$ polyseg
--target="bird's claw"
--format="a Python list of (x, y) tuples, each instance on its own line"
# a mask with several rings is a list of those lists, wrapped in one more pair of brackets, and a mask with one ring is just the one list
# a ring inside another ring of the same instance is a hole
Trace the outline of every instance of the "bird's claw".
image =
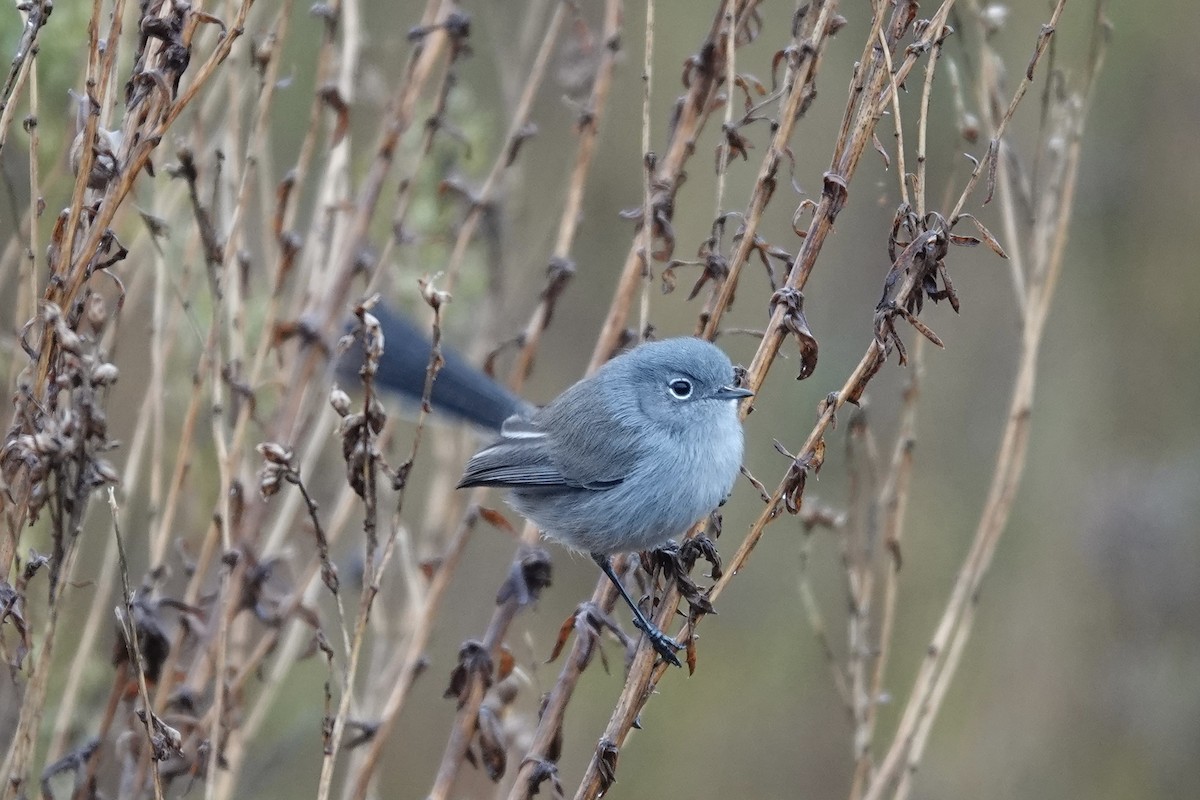
[(646, 626), (641, 625), (639, 621), (635, 620), (635, 625), (643, 631), (655, 650), (664, 661), (676, 667), (683, 667), (676, 654), (683, 647), (651, 623)]

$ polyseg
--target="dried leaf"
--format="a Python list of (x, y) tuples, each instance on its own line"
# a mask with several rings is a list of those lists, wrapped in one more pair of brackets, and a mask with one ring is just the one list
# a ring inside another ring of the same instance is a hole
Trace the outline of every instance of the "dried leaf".
[(577, 613), (568, 616), (561, 625), (550, 655), (545, 663), (552, 663), (559, 657), (569, 638), (571, 633), (576, 628), (576, 619)]
[(479, 514), (485, 521), (493, 527), (514, 537), (519, 536), (518, 532), (508, 519), (500, 512), (492, 508), (480, 506), (479, 509)]
[(884, 163), (885, 170), (890, 169), (890, 157), (886, 150), (875, 133), (872, 133), (872, 143), (874, 148), (880, 155)]
[(515, 597), (519, 607), (523, 607), (536, 600), (542, 590), (551, 584), (551, 564), (548, 552), (541, 548), (528, 548), (523, 550), (511, 566), (508, 578), (501, 587), (496, 598), (496, 603), (500, 605)]
[(477, 717), (477, 727), (479, 744), (484, 768), (492, 782), (498, 782), (504, 775), (506, 768), (506, 744), (502, 723), (491, 707), (485, 706), (480, 707)]
[(499, 649), (499, 663), (497, 667), (497, 680), (503, 680), (513, 673), (516, 663), (515, 658), (511, 650), (505, 645), (501, 645)]
[(595, 757), (600, 777), (601, 789), (601, 794), (605, 794), (616, 781), (616, 771), (619, 753), (619, 749), (615, 742), (607, 738), (603, 738), (598, 742)]
[(457, 665), (452, 671), (449, 684), (443, 696), (456, 698), (460, 709), (468, 698), (472, 682), (478, 680), (485, 690), (491, 686), (493, 681), (492, 659), (484, 647), (479, 641), (469, 640), (462, 645), (459, 651)]
[(776, 306), (783, 305), (785, 309), (783, 328), (794, 336), (799, 346), (801, 360), (800, 369), (797, 379), (803, 380), (812, 375), (817, 365), (819, 346), (809, 327), (803, 311), (804, 295), (798, 290), (786, 287), (775, 292), (771, 299), (771, 311), (773, 315)]
[(993, 234), (973, 215), (969, 213), (962, 213), (959, 217), (968, 219), (973, 223), (980, 234), (984, 242), (994, 252), (1002, 258), (1008, 259), (1008, 255)]

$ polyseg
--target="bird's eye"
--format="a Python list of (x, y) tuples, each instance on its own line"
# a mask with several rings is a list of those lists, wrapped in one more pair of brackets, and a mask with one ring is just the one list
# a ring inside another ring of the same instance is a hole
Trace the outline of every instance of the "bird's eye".
[(685, 399), (689, 397), (693, 390), (691, 382), (685, 379), (680, 378), (674, 380), (669, 384), (669, 388), (673, 396), (679, 399)]

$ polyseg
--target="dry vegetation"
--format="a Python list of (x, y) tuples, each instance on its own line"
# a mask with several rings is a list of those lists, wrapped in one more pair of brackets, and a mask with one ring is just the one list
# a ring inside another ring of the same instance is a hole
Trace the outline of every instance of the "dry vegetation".
[[(499, 513), (447, 491), (459, 462), (430, 446), (421, 423), (400, 447), (384, 447), (394, 428), (371, 375), (381, 345), (367, 302), (390, 265), (420, 238), (409, 214), (433, 190), (457, 201), (447, 244), (419, 290), (433, 312), (432, 334), (474, 251), (485, 246), (495, 209), (535, 130), (530, 112), (556, 55), (583, 71), (575, 129), (537, 132), (574, 141), (543, 287), (506, 286), (508, 297), (541, 298), (520, 333), (478, 325), (481, 350), (495, 348), (519, 389), (573, 270), (573, 247), (622, 48), (628, 71), (644, 56), (644, 198), (590, 367), (646, 329), (651, 295), (695, 274), (696, 334), (715, 339), (743, 272), (761, 260), (774, 290), (745, 383), (756, 390), (790, 340), (800, 349), (802, 378), (815, 372), (819, 339), (805, 319), (805, 288), (865, 156), (889, 161), (902, 199), (890, 237), (891, 261), (864, 354), (850, 374), (821, 378), (832, 387), (806, 439), (782, 443), (783, 473), (761, 482), (762, 512), (722, 561), (703, 529), (676, 548), (642, 557), (641, 586), (656, 593), (655, 621), (687, 643), (688, 668), (704, 665), (692, 634), (733, 579), (755, 580), (742, 565), (774, 520), (798, 513), (808, 528), (838, 528), (851, 610), (843, 659), (811, 590), (803, 595), (853, 729), (850, 798), (907, 797), (937, 713), (973, 629), (976, 595), (1004, 530), (1025, 459), (1038, 350), (1063, 258), (1088, 100), (1102, 57), (1106, 23), (1096, 8), (1091, 51), (1070, 86), (1054, 64), (1059, 1), (1008, 82), (990, 43), (1004, 10), (970, 3), (877, 2), (869, 28), (846, 28), (834, 1), (792, 7), (722, 0), (682, 76), (682, 91), (670, 120), (652, 119), (650, 93), (676, 92), (678, 72), (654, 59), (655, 5), (529, 3), (529, 56), (506, 132), (481, 183), (423, 181), (439, 140), (457, 135), (447, 114), (459, 64), (470, 52), (472, 21), (449, 0), (431, 0), (410, 33), (411, 55), (369, 137), (350, 126), (367, 20), (357, 0), (298, 7), (289, 1), (221, 4), (95, 2), (86, 34), (78, 126), (50, 137), (38, 72), (64, 69), (39, 57), (39, 42), (60, 35), (49, 0), (28, 0), (19, 11), (25, 27), (3, 88), (0, 149), (28, 151), (28, 207), (0, 253), (0, 277), (14, 340), (5, 355), (13, 407), (0, 454), (0, 652), (9, 669), (0, 717), (4, 797), (180, 796), (235, 797), (255, 759), (266, 717), (282, 702), (309, 704), (325, 738), (317, 798), (392, 795), (373, 779), (410, 696), (451, 582), (476, 525), (506, 526)], [(612, 613), (615, 593), (604, 579), (563, 628), (556, 652), (560, 669), (533, 729), (514, 729), (506, 709), (529, 687), (506, 644), (512, 624), (549, 580), (550, 560), (529, 528), (521, 532), (488, 627), (462, 646), (457, 666), (421, 686), (449, 685), (451, 729), (429, 796), (449, 798), (467, 760), (486, 770), (508, 795), (600, 796), (618, 774), (618, 752), (667, 667), (625, 634)], [(892, 641), (925, 343), (942, 344), (920, 317), (925, 301), (959, 303), (949, 275), (957, 248), (984, 244), (1007, 261), (1021, 312), (1018, 366), (989, 493), (971, 546), (930, 641)], [(579, 679), (612, 635), (631, 649), (625, 684), (583, 776), (558, 772), (563, 722)], [(825, 104), (849, 86), (837, 141), (804, 144), (833, 151), (817, 198), (792, 193), (794, 155), (827, 53), (832, 46), (862, 49), (854, 75), (822, 75)], [(281, 51), (298, 19), (312, 12), (323, 22), (298, 158), (282, 165), (271, 149), (273, 126), (297, 126), (276, 111)], [(926, 175), (930, 96), (952, 95), (974, 167), (943, 208), (932, 203)], [(693, 261), (680, 260), (671, 218), (687, 171), (711, 170), (718, 170), (711, 233)], [(850, 409), (889, 360), (910, 367), (900, 426), (886, 447)], [(806, 502), (806, 482), (826, 461), (826, 436), (842, 413), (848, 427), (852, 498), (844, 512)], [(132, 426), (117, 443), (108, 422), (114, 382), (130, 370), (113, 352), (123, 325), (148, 335)], [(360, 395), (330, 389), (329, 358), (351, 309), (369, 354)], [(893, 731), (875, 725), (889, 657), (897, 647), (926, 653)], [(442, 520), (428, 541), (415, 541), (405, 489), (420, 472)], [(312, 653), (328, 663), (325, 694), (280, 695), (291, 669)], [(769, 204), (795, 204), (790, 241), (766, 241), (759, 226)], [(747, 160), (758, 176), (746, 207), (725, 192), (725, 175)], [(362, 580), (340, 577), (330, 549), (356, 535)], [(105, 540), (93, 584), (75, 581), (85, 538)], [(106, 664), (109, 700), (92, 708), (82, 687), (96, 661)], [(1004, 135), (1019, 109), (1034, 149), (1020, 154)], [(310, 485), (318, 464), (344, 462), (343, 486)], [(771, 63), (746, 63), (740, 49), (765, 36), (776, 51)], [(626, 15), (646, 12), (645, 42), (621, 36)], [(402, 612), (381, 621), (377, 596), (389, 585)], [(990, 203), (993, 231), (968, 212)], [(920, 98), (914, 113), (902, 113), (899, 92)], [(690, 575), (697, 561), (709, 563), (711, 580)], [(683, 629), (669, 627), (686, 599)], [(650, 130), (668, 131), (654, 153)], [(45, 151), (50, 138), (70, 153)]]

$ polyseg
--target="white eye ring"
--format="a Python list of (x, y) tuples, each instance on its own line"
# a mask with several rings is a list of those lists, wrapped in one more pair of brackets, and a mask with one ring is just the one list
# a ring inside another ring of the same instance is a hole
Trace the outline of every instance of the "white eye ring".
[(686, 379), (678, 378), (670, 382), (668, 387), (672, 395), (678, 399), (686, 399), (691, 396), (693, 389), (692, 383)]

